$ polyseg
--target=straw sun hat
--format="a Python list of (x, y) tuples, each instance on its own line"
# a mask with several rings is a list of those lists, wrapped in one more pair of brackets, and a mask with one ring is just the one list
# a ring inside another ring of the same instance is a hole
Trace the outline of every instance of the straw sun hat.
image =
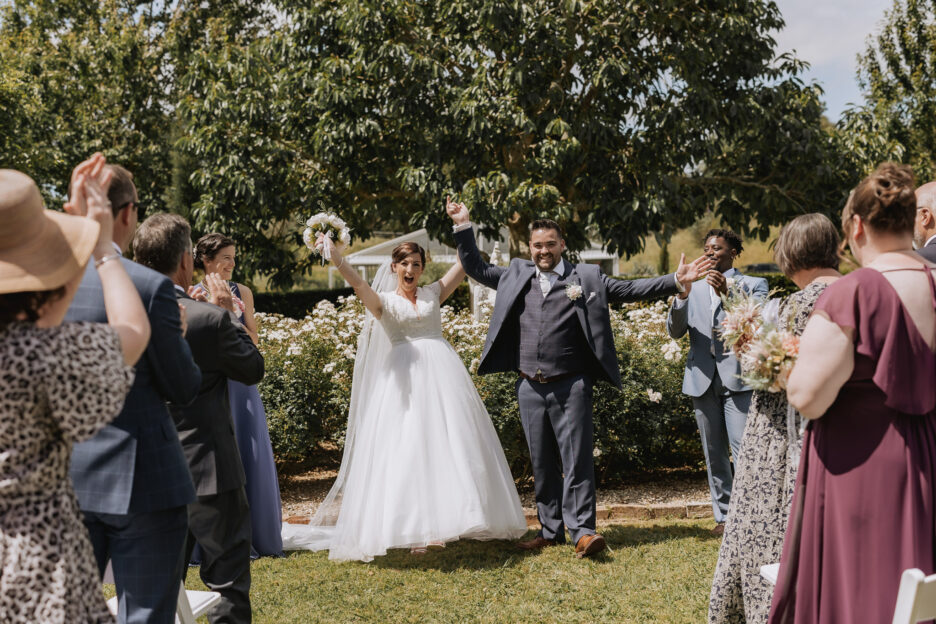
[(29, 176), (14, 170), (0, 169), (0, 294), (17, 292), (51, 290), (63, 286), (83, 268), (91, 255), (99, 234), (99, 225), (90, 219), (68, 215), (45, 209), (37, 186)]

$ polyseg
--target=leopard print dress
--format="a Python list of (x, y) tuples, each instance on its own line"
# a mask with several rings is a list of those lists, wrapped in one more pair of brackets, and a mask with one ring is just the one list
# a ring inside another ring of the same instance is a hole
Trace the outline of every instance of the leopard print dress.
[(133, 380), (133, 369), (125, 365), (117, 335), (108, 325), (89, 323), (70, 323), (45, 330), (26, 323), (14, 323), (0, 330), (0, 620), (5, 623), (97, 623), (114, 621), (105, 603), (95, 559), (68, 474), (72, 445), (90, 437), (118, 414)]
[[(802, 442), (797, 431), (793, 443), (788, 435), (786, 394), (755, 391), (747, 418), (729, 506), (729, 511), (711, 590), (708, 618), (710, 624), (766, 623), (774, 588), (760, 576), (760, 566), (779, 562), (797, 473), (799, 452)], [(817, 300), (828, 284), (814, 282), (782, 301), (780, 311), (782, 319), (792, 319), (794, 333), (801, 334)]]

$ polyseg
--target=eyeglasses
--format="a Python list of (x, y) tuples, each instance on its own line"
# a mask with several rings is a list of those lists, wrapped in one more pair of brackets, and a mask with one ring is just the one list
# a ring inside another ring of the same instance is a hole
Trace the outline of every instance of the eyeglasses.
[(118, 212), (124, 208), (128, 206), (132, 205), (136, 208), (137, 212), (137, 220), (142, 222), (146, 208), (146, 204), (138, 200), (136, 201), (128, 201), (123, 204), (118, 208)]

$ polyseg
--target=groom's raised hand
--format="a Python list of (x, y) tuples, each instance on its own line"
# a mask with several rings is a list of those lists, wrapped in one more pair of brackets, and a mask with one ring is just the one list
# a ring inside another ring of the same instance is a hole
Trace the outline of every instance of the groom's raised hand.
[(449, 195), (446, 198), (446, 211), (456, 225), (459, 225), (470, 222), (468, 210), (464, 204), (452, 201)]
[(692, 283), (704, 277), (714, 265), (713, 259), (703, 255), (686, 265), (685, 258), (685, 254), (681, 254), (680, 261), (675, 274), (678, 282), (684, 287), (684, 291), (678, 295), (681, 298), (685, 298), (691, 289)]

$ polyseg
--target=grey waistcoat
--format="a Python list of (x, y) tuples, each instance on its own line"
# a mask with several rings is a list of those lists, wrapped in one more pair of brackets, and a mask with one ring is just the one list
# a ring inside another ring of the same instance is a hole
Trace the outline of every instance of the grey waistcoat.
[(555, 282), (547, 296), (543, 297), (538, 278), (534, 275), (522, 301), (523, 308), (518, 311), (519, 341), (519, 360), (518, 367), (521, 372), (532, 377), (540, 371), (544, 378), (573, 373), (585, 373), (591, 370), (593, 357), (590, 351), (572, 302), (565, 293), (566, 283), (561, 278)]

